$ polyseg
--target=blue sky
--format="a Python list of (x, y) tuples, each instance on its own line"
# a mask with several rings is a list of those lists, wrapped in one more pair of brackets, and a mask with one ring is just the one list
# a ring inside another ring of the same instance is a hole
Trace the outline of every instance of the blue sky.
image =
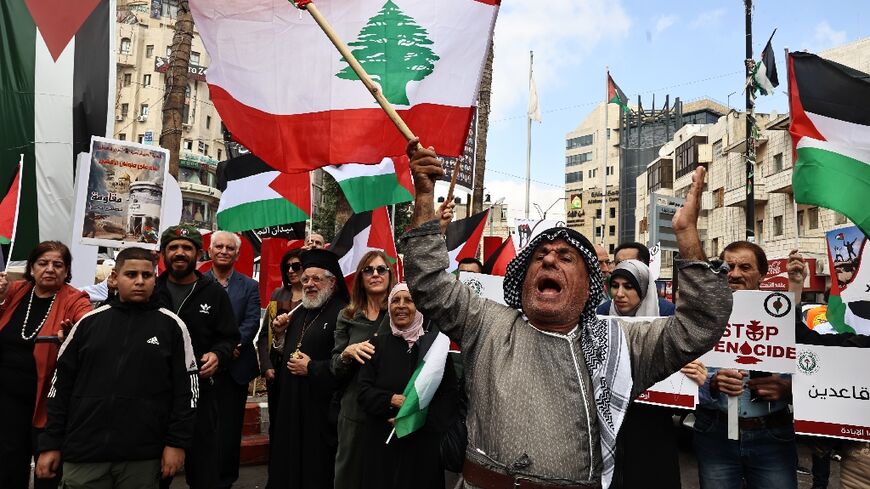
[[(535, 77), (544, 122), (533, 124), (532, 173), (532, 201), (546, 207), (563, 194), (565, 133), (572, 131), (605, 95), (605, 65), (610, 67), (611, 75), (634, 104), (640, 93), (647, 108), (654, 93), (659, 107), (667, 94), (685, 101), (708, 97), (725, 104), (731, 91), (731, 105), (743, 108), (744, 10), (742, 1), (548, 0), (544, 2), (503, 1), (496, 30), (493, 105), (488, 143), (486, 187), (494, 199), (505, 197), (510, 206), (509, 217), (522, 217), (526, 152), (526, 126), (528, 51), (535, 51)], [(754, 56), (757, 60), (773, 28), (778, 29), (773, 41), (781, 83), (776, 95), (760, 100), (758, 110), (786, 112), (784, 49), (817, 51), (870, 36), (870, 0), (808, 0), (758, 1), (754, 11), (753, 34)], [(558, 203), (551, 212), (554, 217), (563, 211)]]

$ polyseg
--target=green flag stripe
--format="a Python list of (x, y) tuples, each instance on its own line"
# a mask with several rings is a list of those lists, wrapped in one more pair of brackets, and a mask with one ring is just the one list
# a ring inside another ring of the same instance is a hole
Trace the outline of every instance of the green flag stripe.
[(405, 400), (396, 416), (395, 428), (397, 436), (400, 438), (417, 430), (425, 424), (427, 409), (421, 409), (419, 397), (416, 388), (416, 381), (426, 362), (422, 360), (415, 370), (403, 393)]
[(387, 205), (412, 201), (413, 197), (408, 190), (399, 184), (395, 173), (379, 175), (363, 176), (342, 180), (338, 182), (350, 205), (355, 213), (363, 212)]
[(798, 157), (793, 176), (795, 199), (798, 203), (816, 205), (837, 211), (846, 216), (860, 228), (865, 234), (870, 235), (870, 206), (867, 205), (865, 197), (870, 191), (870, 164), (832, 151), (811, 147), (798, 147)]
[(24, 167), (21, 184), (21, 194), (19, 211), (19, 222), (25, 224), (17, 228), (16, 244), (11, 259), (24, 260), (38, 240), (39, 231), (34, 148), (35, 131), (34, 110), (36, 28), (24, 0), (5, 0), (0, 3), (0, 29), (4, 33), (0, 38), (0, 188), (7, 189), (18, 169), (19, 154), (24, 153)]
[(217, 214), (218, 229), (235, 232), (239, 232), (291, 222), (298, 222), (308, 219), (308, 215), (290, 202), (283, 198), (258, 201), (235, 206), (224, 210)]
[(838, 333), (855, 333), (855, 330), (850, 326), (845, 323), (845, 312), (846, 306), (841, 297), (839, 296), (831, 295), (829, 298), (826, 314), (826, 318)]

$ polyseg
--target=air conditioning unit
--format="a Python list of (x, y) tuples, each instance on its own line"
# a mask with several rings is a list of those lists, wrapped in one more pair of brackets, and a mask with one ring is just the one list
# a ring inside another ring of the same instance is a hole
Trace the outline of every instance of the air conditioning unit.
[(140, 122), (146, 122), (147, 120), (147, 115), (141, 115), (137, 117), (137, 121)]
[(124, 116), (120, 114), (117, 114), (115, 120), (120, 122), (121, 121), (124, 119)]

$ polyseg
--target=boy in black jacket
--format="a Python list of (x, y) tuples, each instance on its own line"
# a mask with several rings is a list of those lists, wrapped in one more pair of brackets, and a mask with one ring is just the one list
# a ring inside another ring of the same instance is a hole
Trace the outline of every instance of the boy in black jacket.
[(118, 296), (82, 318), (73, 329), (60, 351), (48, 403), (48, 423), (38, 442), (41, 452), (36, 469), (36, 477), (53, 477), (63, 457), (63, 488), (157, 488), (161, 477), (171, 476), (181, 468), (193, 435), (198, 392), (198, 371), (187, 327), (177, 316), (152, 300), (156, 281), (155, 264), (150, 251), (140, 248), (128, 248), (119, 253), (110, 281), (117, 286)]

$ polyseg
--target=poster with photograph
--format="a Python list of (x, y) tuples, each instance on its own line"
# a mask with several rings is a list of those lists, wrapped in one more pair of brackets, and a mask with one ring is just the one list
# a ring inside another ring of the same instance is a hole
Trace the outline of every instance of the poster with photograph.
[(827, 311), (827, 319), (836, 332), (854, 332), (866, 335), (870, 334), (870, 266), (866, 265), (870, 257), (870, 249), (867, 238), (858, 227), (853, 226), (833, 230), (826, 233), (830, 267), (832, 274), (832, 281)]
[(564, 221), (548, 219), (549, 220), (529, 219), (524, 219), (518, 218), (514, 220), (515, 226), (515, 230), (511, 233), (514, 237), (514, 243), (518, 252), (526, 247), (531, 241), (545, 230), (555, 227), (562, 227), (566, 225)]
[(160, 220), (164, 197), (164, 183), (167, 177), (169, 155), (167, 150), (158, 147), (102, 138), (94, 137), (91, 143), (90, 163), (83, 175), (87, 180), (87, 189), (84, 201), (77, 204), (83, 206), (83, 219), (81, 235), (82, 244), (121, 248), (134, 245), (156, 250), (159, 238)]

